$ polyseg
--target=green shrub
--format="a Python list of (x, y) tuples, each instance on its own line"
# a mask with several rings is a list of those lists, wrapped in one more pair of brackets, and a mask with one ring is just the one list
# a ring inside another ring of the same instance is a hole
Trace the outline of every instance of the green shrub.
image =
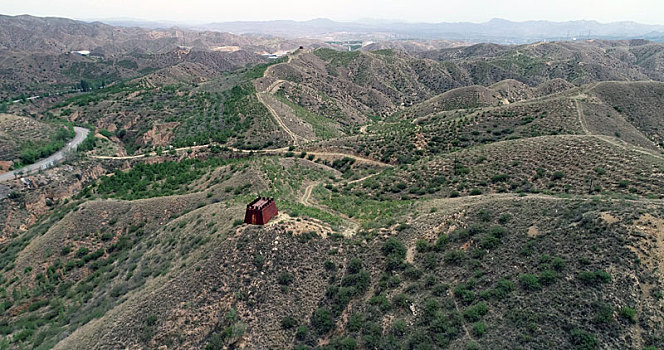
[(549, 270), (544, 270), (539, 276), (539, 281), (544, 285), (549, 285), (554, 283), (557, 279), (557, 274), (555, 271)]
[(397, 238), (391, 237), (383, 244), (382, 251), (383, 255), (401, 260), (405, 259), (407, 250), (404, 244), (399, 240)]
[(466, 320), (470, 322), (475, 322), (480, 321), (483, 316), (488, 312), (488, 306), (483, 302), (481, 302), (468, 308), (464, 311), (463, 315)]
[(315, 330), (320, 334), (326, 334), (334, 328), (334, 321), (331, 313), (328, 309), (324, 308), (320, 308), (315, 310), (312, 317), (312, 325)]
[(348, 265), (347, 268), (347, 272), (351, 274), (355, 274), (360, 272), (362, 269), (362, 261), (358, 258), (355, 257), (350, 260)]
[(491, 180), (493, 183), (504, 182), (508, 181), (509, 179), (509, 175), (505, 174), (498, 174), (493, 176), (492, 176)]
[(565, 261), (562, 258), (558, 257), (554, 257), (551, 262), (551, 265), (555, 270), (560, 272), (560, 271), (564, 270), (564, 269), (566, 265)]
[(419, 252), (427, 252), (431, 249), (431, 245), (429, 242), (429, 241), (422, 239), (418, 239), (416, 242), (416, 250)]
[(297, 328), (295, 336), (297, 340), (304, 340), (307, 336), (309, 332), (308, 327), (307, 327), (303, 325)]
[(76, 253), (76, 257), (80, 258), (88, 254), (89, 253), (89, 249), (86, 247), (81, 247)]
[(540, 281), (538, 276), (531, 274), (524, 274), (520, 276), (520, 281), (522, 288), (532, 291), (537, 290), (539, 290), (541, 287)]
[(600, 270), (595, 271), (586, 271), (579, 274), (578, 277), (584, 284), (591, 285), (595, 285), (603, 283), (607, 283), (611, 281), (611, 276), (607, 272)]
[(566, 175), (561, 171), (557, 171), (553, 173), (551, 177), (552, 180), (557, 180), (561, 179)]
[(388, 300), (385, 296), (384, 294), (379, 294), (381, 295), (374, 296), (369, 299), (368, 303), (377, 307), (382, 312), (386, 312), (390, 310), (391, 306), (390, 302)]
[(448, 252), (444, 257), (444, 261), (450, 264), (459, 265), (466, 259), (466, 253), (462, 250), (455, 250)]
[(486, 332), (486, 324), (483, 322), (477, 322), (473, 324), (472, 332), (473, 331), (474, 336), (482, 337)]
[(449, 239), (448, 235), (443, 233), (444, 234), (440, 234), (437, 240), (436, 239), (435, 248), (436, 250), (441, 251), (445, 250), (449, 241)]
[(454, 295), (459, 298), (465, 303), (468, 304), (472, 303), (475, 299), (476, 297), (475, 293), (471, 290), (472, 286), (466, 283), (460, 283), (455, 287), (454, 291)]
[(499, 238), (497, 238), (492, 235), (488, 234), (484, 236), (483, 236), (479, 244), (481, 248), (486, 249), (488, 250), (493, 249), (499, 246), (501, 242)]
[(294, 277), (291, 273), (287, 272), (284, 272), (279, 275), (277, 280), (280, 285), (288, 285), (292, 283), (294, 279)]
[(396, 295), (392, 298), (392, 302), (393, 306), (397, 309), (407, 309), (410, 303), (410, 301), (406, 295), (402, 293)]
[(61, 255), (65, 256), (69, 254), (72, 250), (72, 249), (71, 245), (67, 245), (61, 249)]
[(292, 317), (288, 316), (286, 317), (284, 317), (281, 322), (281, 325), (283, 329), (291, 329), (295, 327), (298, 323), (296, 319)]
[(626, 319), (632, 323), (636, 322), (636, 317), (635, 319), (636, 314), (636, 310), (632, 308), (628, 307), (623, 307), (622, 309), (621, 307), (619, 314), (621, 317)]
[(436, 296), (441, 297), (447, 295), (447, 292), (449, 288), (448, 284), (438, 283), (434, 285), (432, 289), (432, 294)]
[(577, 350), (590, 350), (598, 348), (598, 343), (594, 335), (591, 334), (580, 328), (576, 328), (571, 331), (571, 342)]
[(596, 323), (601, 323), (605, 324), (613, 321), (613, 307), (608, 304), (599, 302), (594, 304), (595, 314), (592, 320)]
[(515, 285), (512, 281), (504, 279), (502, 279), (497, 282), (496, 286), (493, 291), (493, 295), (498, 299), (502, 299), (515, 289)]

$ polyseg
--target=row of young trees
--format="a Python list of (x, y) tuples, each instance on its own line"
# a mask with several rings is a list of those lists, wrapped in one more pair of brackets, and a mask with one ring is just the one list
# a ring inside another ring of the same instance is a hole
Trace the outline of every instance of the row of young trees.
[(75, 134), (73, 126), (69, 125), (58, 129), (47, 144), (39, 146), (33, 142), (29, 142), (24, 145), (20, 155), (20, 164), (25, 165), (34, 163), (39, 159), (47, 157), (51, 155), (64, 147), (67, 141), (73, 138)]

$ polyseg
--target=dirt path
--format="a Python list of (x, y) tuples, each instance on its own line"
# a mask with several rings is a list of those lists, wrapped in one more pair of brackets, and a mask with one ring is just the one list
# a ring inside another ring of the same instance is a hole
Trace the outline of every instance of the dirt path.
[[(340, 216), (345, 221), (344, 230), (340, 233), (345, 237), (350, 237), (354, 236), (358, 232), (360, 228), (360, 224), (355, 220), (346, 216), (346, 215), (340, 213), (334, 212), (334, 215)], [(315, 182), (308, 185), (305, 189), (303, 194), (298, 201), (303, 205), (311, 207), (314, 207), (326, 212), (330, 212), (329, 209), (311, 202), (310, 200), (313, 192), (316, 186), (320, 184), (319, 182)]]
[(378, 175), (380, 173), (375, 173), (361, 178), (359, 179), (353, 180), (348, 182), (347, 184), (352, 184), (356, 183), (361, 182), (368, 179)]
[[(579, 99), (583, 98), (583, 96), (580, 95), (573, 97), (576, 107), (578, 119), (584, 133), (587, 135), (593, 136), (605, 142), (623, 149), (655, 157), (660, 159), (664, 159), (662, 155), (656, 153), (656, 152), (647, 150), (631, 144), (623, 142), (619, 142), (615, 138), (605, 135), (595, 134), (591, 133), (586, 124), (585, 119), (583, 108), (579, 102)], [(593, 88), (597, 86), (597, 83), (591, 87)]]
[[(151, 152), (139, 155), (123, 156), (90, 156), (90, 158), (98, 159), (121, 160), (125, 160), (143, 158), (151, 156), (156, 156), (158, 152)], [(204, 144), (206, 145), (201, 145), (185, 147), (177, 148), (173, 149), (177, 152), (200, 149), (208, 147), (213, 144)], [(168, 152), (171, 150), (165, 150), (162, 152)]]
[(613, 145), (629, 151), (632, 151), (664, 160), (664, 156), (660, 155), (653, 151), (652, 152), (638, 147), (629, 143), (619, 142), (614, 138), (609, 136), (603, 135), (592, 135), (603, 141)]
[[(448, 289), (448, 294), (452, 299), (454, 303), (455, 308), (458, 314), (463, 315), (463, 310), (459, 307), (457, 299), (452, 290), (453, 289)], [(474, 340), (466, 325), (467, 322), (463, 321), (462, 320), (461, 325), (462, 327), (466, 336), (472, 341), (474, 341)], [(458, 281), (455, 281), (455, 284), (458, 284)]]
[(300, 199), (300, 203), (306, 206), (311, 206), (309, 202), (309, 200), (311, 197), (313, 190), (318, 183), (313, 183), (307, 186), (303, 195)]
[(576, 107), (578, 120), (584, 133), (588, 135), (591, 135), (591, 133), (587, 127), (585, 121), (584, 114), (581, 106), (578, 100), (582, 97), (580, 96), (576, 96), (578, 97), (574, 97), (575, 105)]
[[(276, 80), (271, 84), (262, 92), (257, 92), (256, 95), (259, 101), (266, 107), (277, 123), (289, 136), (293, 140), (293, 144), (299, 145), (303, 142), (308, 142), (308, 140), (301, 136), (296, 134), (286, 126), (283, 120), (272, 106), (267, 103), (263, 97), (263, 94), (273, 94), (282, 84), (286, 82), (285, 80)], [(273, 68), (277, 66), (291, 63), (293, 59), (297, 57), (303, 53), (303, 50), (298, 50), (293, 54), (288, 56), (288, 58), (286, 62), (275, 64), (270, 66), (264, 71), (263, 78), (267, 77)]]
[(284, 80), (278, 79), (268, 86), (263, 92), (271, 94), (275, 94), (278, 89), (282, 85), (287, 82)]
[[(289, 136), (293, 141), (294, 145), (299, 145), (301, 137), (292, 132), (285, 124), (279, 115), (274, 109), (273, 107), (266, 102), (263, 96), (264, 93), (257, 93), (256, 95), (259, 101), (266, 107), (277, 123)], [(302, 139), (306, 142), (307, 140)]]
[[(296, 50), (293, 54), (289, 55), (286, 62), (279, 63), (272, 65), (268, 66), (266, 70), (264, 72), (263, 77), (266, 77), (274, 67), (291, 63), (293, 59), (293, 58), (297, 57), (303, 53), (305, 51), (301, 50)], [(269, 90), (269, 88), (265, 90)]]
[[(322, 156), (335, 157), (346, 157), (354, 159), (358, 162), (368, 164), (374, 165), (380, 167), (393, 167), (393, 165), (370, 159), (348, 153), (335, 152), (313, 151), (306, 151), (308, 154), (320, 157)], [(247, 153), (258, 153), (277, 154), (281, 154), (289, 152), (288, 148), (286, 147), (275, 149), (253, 150), (246, 150), (229, 147), (229, 149), (236, 152)], [(364, 179), (354, 180), (356, 182)], [(374, 174), (367, 177), (377, 175)]]

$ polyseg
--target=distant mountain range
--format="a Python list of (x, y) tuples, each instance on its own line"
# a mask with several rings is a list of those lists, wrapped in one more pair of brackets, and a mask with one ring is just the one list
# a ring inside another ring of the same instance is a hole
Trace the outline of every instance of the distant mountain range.
[[(180, 24), (179, 26), (193, 29), (210, 30), (240, 34), (252, 34), (269, 35), (290, 38), (310, 38), (326, 40), (388, 40), (411, 39), (425, 40), (440, 39), (473, 42), (488, 42), (504, 44), (520, 44), (541, 41), (572, 40), (577, 39), (647, 39), (655, 41), (664, 41), (664, 25), (649, 25), (632, 22), (601, 23), (587, 20), (561, 22), (537, 21), (515, 22), (502, 19), (493, 19), (484, 23), (459, 22), (455, 23), (411, 23), (380, 21), (370, 19), (353, 22), (339, 22), (327, 19), (315, 19), (306, 21), (279, 20), (269, 21), (245, 21), (213, 23), (200, 25), (192, 25)], [(173, 23), (124, 20), (101, 20), (107, 23), (121, 26), (162, 27), (172, 27)]]

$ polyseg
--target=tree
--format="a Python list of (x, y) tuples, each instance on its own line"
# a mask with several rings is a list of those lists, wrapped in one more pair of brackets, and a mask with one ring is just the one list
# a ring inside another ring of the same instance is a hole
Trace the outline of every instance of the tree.
[(316, 329), (319, 334), (324, 334), (328, 332), (334, 328), (334, 321), (331, 313), (328, 309), (322, 308), (318, 308), (314, 313), (312, 317), (312, 326)]
[(91, 85), (88, 81), (84, 80), (81, 80), (80, 83), (80, 89), (85, 92), (88, 91), (92, 90), (92, 86)]

